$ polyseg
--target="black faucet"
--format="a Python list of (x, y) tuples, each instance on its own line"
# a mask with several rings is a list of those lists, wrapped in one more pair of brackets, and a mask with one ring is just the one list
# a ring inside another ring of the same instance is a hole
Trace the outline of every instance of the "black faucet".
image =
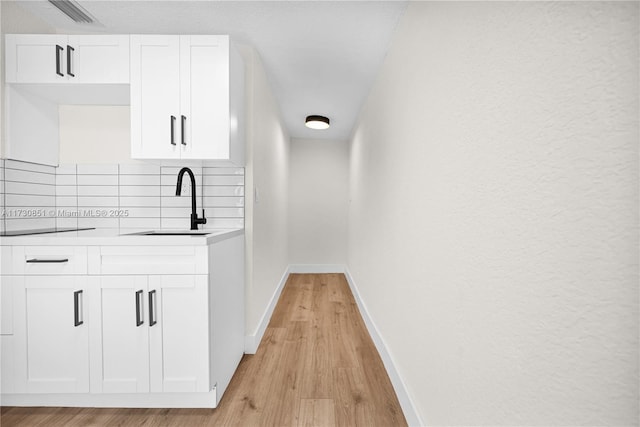
[(184, 167), (178, 172), (178, 177), (176, 191), (176, 196), (181, 196), (182, 179), (185, 172), (189, 175), (191, 183), (191, 199), (192, 203), (191, 224), (191, 230), (198, 230), (198, 224), (206, 224), (207, 222), (205, 215), (204, 208), (202, 211), (203, 213), (202, 218), (198, 218), (196, 210), (196, 187), (194, 175), (192, 171), (188, 167)]

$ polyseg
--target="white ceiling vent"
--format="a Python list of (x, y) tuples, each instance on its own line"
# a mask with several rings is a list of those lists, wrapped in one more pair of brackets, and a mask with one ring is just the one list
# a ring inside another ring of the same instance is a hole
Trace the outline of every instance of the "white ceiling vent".
[(49, 2), (70, 18), (77, 23), (88, 23), (90, 24), (95, 22), (95, 19), (84, 9), (76, 2), (72, 0), (48, 0)]

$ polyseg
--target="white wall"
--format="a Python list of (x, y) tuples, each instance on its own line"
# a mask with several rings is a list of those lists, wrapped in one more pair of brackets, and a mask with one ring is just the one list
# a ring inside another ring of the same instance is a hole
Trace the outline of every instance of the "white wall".
[(346, 265), (346, 259), (348, 188), (348, 145), (347, 141), (299, 139), (293, 139), (291, 144), (289, 190), (289, 222), (288, 226), (289, 244), (289, 263), (296, 265)]
[[(280, 112), (262, 63), (256, 50), (245, 46), (239, 46), (245, 63), (247, 107), (247, 145), (245, 175), (245, 192), (246, 282), (246, 334), (260, 339), (259, 329), (263, 318), (287, 268), (288, 263), (287, 232), (287, 214), (289, 167), (289, 137), (282, 123)], [(254, 188), (258, 191), (259, 198), (257, 203), (254, 198)]]
[(60, 139), (60, 164), (86, 163), (91, 164), (106, 164), (131, 163), (136, 161), (131, 159), (130, 136), (130, 106), (83, 106), (61, 105), (59, 109)]
[(639, 2), (411, 2), (399, 26), (382, 70), (362, 112), (350, 146), (349, 270), (425, 424), (435, 425), (638, 425), (638, 275)]

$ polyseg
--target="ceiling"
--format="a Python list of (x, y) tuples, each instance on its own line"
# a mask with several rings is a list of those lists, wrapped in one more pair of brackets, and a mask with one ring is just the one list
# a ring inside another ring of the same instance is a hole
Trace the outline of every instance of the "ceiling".
[[(295, 138), (348, 139), (363, 104), (382, 63), (398, 20), (407, 6), (407, 1), (166, 1), (77, 0), (79, 4), (99, 21), (99, 25), (76, 24), (44, 0), (22, 0), (20, 5), (61, 32), (80, 33), (228, 34), (238, 42), (251, 45), (258, 51), (263, 61), (285, 123), (290, 135)], [(311, 114), (328, 116), (331, 120), (331, 128), (321, 131), (306, 129), (303, 118)]]

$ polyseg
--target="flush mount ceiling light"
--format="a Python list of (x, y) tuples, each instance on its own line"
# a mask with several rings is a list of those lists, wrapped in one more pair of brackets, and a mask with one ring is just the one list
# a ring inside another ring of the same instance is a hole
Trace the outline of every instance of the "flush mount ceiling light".
[(49, 0), (49, 4), (50, 3), (57, 8), (63, 13), (77, 23), (94, 23), (94, 18), (83, 8), (76, 2), (72, 0)]
[(306, 117), (305, 126), (309, 128), (319, 130), (323, 130), (329, 128), (330, 124), (329, 118), (323, 116), (317, 115), (311, 115)]

